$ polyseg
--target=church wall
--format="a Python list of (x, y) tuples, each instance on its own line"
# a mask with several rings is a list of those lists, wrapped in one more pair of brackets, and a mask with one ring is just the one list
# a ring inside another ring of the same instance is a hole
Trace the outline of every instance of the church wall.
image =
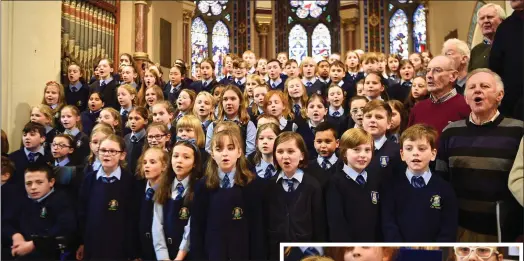
[(8, 135), (11, 151), (18, 150), (22, 135), (21, 131), (24, 125), (29, 121), (30, 107), (41, 102), (45, 83), (52, 80), (59, 81), (61, 61), (61, 1), (1, 1), (2, 28), (1, 33), (2, 41), (1, 52), (2, 72), (1, 87), (2, 128)]
[(135, 10), (133, 1), (120, 1), (120, 25), (119, 30), (120, 28), (119, 51), (121, 53), (128, 53), (132, 55), (135, 49)]

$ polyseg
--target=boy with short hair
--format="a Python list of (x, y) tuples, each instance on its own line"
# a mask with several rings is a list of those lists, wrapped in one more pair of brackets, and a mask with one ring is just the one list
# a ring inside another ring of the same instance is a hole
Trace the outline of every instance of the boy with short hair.
[(381, 241), (380, 218), (380, 209), (379, 202), (382, 197), (379, 197), (379, 190), (381, 182), (380, 174), (366, 169), (372, 158), (373, 152), (373, 137), (365, 131), (357, 128), (352, 128), (344, 133), (340, 141), (340, 154), (343, 161), (334, 171), (329, 181), (326, 196), (326, 203), (329, 231), (329, 237), (331, 242), (374, 242)]
[(286, 62), (284, 69), (285, 72), (288, 77), (299, 77), (300, 72), (299, 71), (299, 67), (297, 62), (295, 59), (291, 59)]
[(233, 77), (232, 83), (236, 86), (243, 92), (244, 90), (247, 79), (246, 79), (248, 63), (245, 61), (241, 59), (237, 59), (233, 61), (233, 73), (234, 79)]
[(279, 90), (283, 91), (284, 89), (285, 79), (287, 79), (287, 77), (285, 78), (281, 78), (282, 67), (279, 61), (280, 60), (272, 59), (267, 64), (269, 78), (268, 85), (269, 85), (271, 90)]
[(317, 158), (310, 160), (308, 167), (311, 174), (318, 180), (324, 192), (335, 167), (341, 164), (341, 159), (339, 159), (335, 153), (339, 146), (338, 133), (336, 126), (328, 122), (321, 122), (315, 129), (315, 134), (314, 145), (315, 149), (318, 154)]
[(44, 259), (55, 260), (60, 258), (58, 247), (60, 236), (65, 243), (71, 238), (76, 228), (76, 222), (74, 209), (70, 203), (67, 195), (54, 189), (55, 181), (52, 170), (45, 164), (40, 164), (36, 163), (29, 166), (25, 171), (24, 179), (25, 183), (26, 195), (13, 200), (17, 200), (17, 206), (8, 217), (3, 216), (2, 229), (2, 234), (11, 235), (12, 241), (12, 255), (18, 257), (23, 257), (40, 260)]
[(257, 121), (257, 128), (265, 124), (270, 123), (274, 123), (279, 126), (280, 126), (280, 122), (279, 121), (275, 116), (267, 114), (262, 114), (258, 116)]
[[(371, 72), (377, 72), (378, 70), (379, 58), (376, 53), (372, 52), (366, 52), (362, 57), (362, 66), (364, 74), (364, 77)], [(360, 79), (356, 79), (355, 82), (356, 82)]]
[(330, 73), (330, 65), (328, 61), (326, 60), (322, 60), (317, 63), (317, 70), (318, 80), (327, 86), (328, 86), (331, 84)]
[(407, 168), (404, 172), (397, 173), (384, 188), (382, 206), (382, 223), (384, 234), (384, 241), (389, 242), (455, 242), (458, 225), (458, 205), (455, 193), (451, 185), (438, 175), (432, 175), (429, 166), (430, 161), (435, 160), (437, 151), (436, 147), (437, 131), (432, 127), (422, 124), (416, 124), (404, 131), (400, 138), (402, 160), (407, 163)]
[(374, 154), (370, 164), (368, 170), (379, 174), (381, 179), (387, 179), (397, 172), (399, 167), (401, 166), (400, 153), (399, 154), (400, 149), (399, 145), (393, 141), (387, 139), (386, 134), (387, 131), (391, 122), (392, 110), (389, 104), (381, 100), (374, 100), (367, 103), (364, 107), (363, 112), (364, 116), (363, 121), (363, 127), (365, 131), (372, 135), (374, 142)]
[(51, 159), (50, 154), (45, 152), (43, 144), (46, 138), (45, 133), (45, 127), (38, 123), (29, 122), (24, 127), (22, 131), (23, 135), (22, 141), (24, 147), (10, 154), (8, 159), (12, 160), (15, 166), (15, 172), (9, 181), (17, 185), (23, 186), (24, 180), (24, 171), (30, 163), (48, 163)]
[(256, 66), (256, 57), (254, 52), (250, 50), (246, 50), (243, 54), (242, 56), (242, 60), (243, 60), (247, 63), (246, 66), (249, 70), (246, 69), (246, 73), (249, 74), (254, 74), (256, 71), (255, 64)]
[(331, 84), (335, 84), (341, 87), (346, 94), (346, 98), (350, 98), (354, 96), (356, 92), (354, 87), (352, 88), (350, 83), (343, 80), (345, 78), (346, 72), (346, 67), (343, 62), (336, 60), (330, 65), (330, 74)]

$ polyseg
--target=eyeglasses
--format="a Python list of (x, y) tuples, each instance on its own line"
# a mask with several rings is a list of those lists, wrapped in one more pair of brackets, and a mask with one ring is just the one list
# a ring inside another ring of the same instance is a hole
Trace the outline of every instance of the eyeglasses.
[(477, 248), (469, 247), (455, 247), (454, 249), (457, 256), (461, 258), (465, 258), (469, 256), (474, 252), (479, 257), (483, 259), (486, 259), (492, 256), (494, 252), (495, 253), (498, 254), (498, 253), (495, 249), (487, 247), (475, 247)]
[(69, 148), (71, 147), (69, 146), (64, 144), (52, 143), (51, 142), (51, 147), (59, 147), (60, 149)]
[(98, 153), (104, 155), (102, 154), (107, 154), (111, 156), (114, 156), (118, 154), (119, 153), (124, 152), (122, 151), (115, 150), (99, 149)]
[(353, 114), (357, 114), (360, 110), (360, 112), (363, 112), (364, 107), (359, 107), (361, 108), (355, 108), (350, 111), (352, 115)]
[(455, 69), (444, 69), (439, 67), (431, 68), (428, 67), (426, 70), (426, 73), (432, 72), (434, 74), (439, 74), (445, 71), (452, 71)]
[(163, 137), (167, 135), (166, 134), (162, 135), (158, 134), (159, 135), (149, 135), (148, 134), (147, 139), (151, 140), (154, 139), (159, 140)]

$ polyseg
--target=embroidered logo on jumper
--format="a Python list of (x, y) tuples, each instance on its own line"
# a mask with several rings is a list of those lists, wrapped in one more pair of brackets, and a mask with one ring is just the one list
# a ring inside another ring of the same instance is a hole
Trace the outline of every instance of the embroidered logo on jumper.
[(81, 144), (82, 146), (82, 141), (80, 140), (78, 140), (76, 145), (78, 149), (79, 147), (80, 149)]
[(380, 163), (381, 167), (385, 168), (385, 166), (386, 168), (389, 162), (389, 156), (381, 156), (380, 159)]
[(429, 207), (437, 209), (441, 209), (441, 197), (438, 195), (433, 195), (430, 200), (431, 204), (431, 206)]
[(187, 220), (189, 217), (189, 211), (187, 207), (182, 207), (179, 212), (179, 219), (182, 220)]
[(379, 198), (379, 193), (376, 191), (371, 191), (371, 200), (373, 204), (378, 204)]
[(80, 99), (78, 102), (77, 100), (77, 105), (78, 107), (82, 106), (82, 102)]
[(118, 208), (118, 201), (114, 199), (110, 201), (108, 205), (109, 205), (108, 210), (112, 211), (116, 211)]
[(40, 218), (46, 218), (47, 216), (47, 211), (46, 207), (43, 207), (41, 210), (40, 214)]
[(235, 220), (239, 220), (242, 219), (243, 212), (242, 208), (238, 207), (235, 207), (233, 210), (232, 215), (233, 213), (233, 218), (231, 219)]

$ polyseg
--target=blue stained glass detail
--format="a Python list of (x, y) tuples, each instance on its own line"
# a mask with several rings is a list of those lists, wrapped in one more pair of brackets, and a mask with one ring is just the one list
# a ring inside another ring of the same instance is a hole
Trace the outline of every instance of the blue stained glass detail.
[(394, 6), (390, 3), (388, 7), (388, 11), (392, 11), (394, 7)]
[(295, 59), (299, 65), (304, 57), (308, 56), (308, 37), (307, 33), (301, 25), (297, 24), (290, 30), (288, 38), (289, 40), (289, 59)]
[(208, 56), (208, 31), (207, 27), (204, 22), (199, 16), (193, 20), (191, 28), (191, 45), (192, 51), (191, 62), (192, 66), (191, 67), (193, 77), (196, 72), (196, 64), (200, 63), (204, 59)]
[(405, 13), (402, 9), (398, 9), (393, 15), (389, 21), (390, 33), (389, 37), (390, 43), (390, 54), (398, 54), (404, 59), (408, 59), (408, 21), (407, 17)]
[(425, 51), (426, 47), (426, 18), (423, 5), (419, 5), (414, 13), (413, 18), (413, 43), (414, 51), (419, 53)]
[(327, 26), (323, 24), (318, 24), (313, 31), (312, 36), (312, 56), (317, 62), (323, 59), (327, 59), (331, 53), (331, 35), (329, 30)]
[(228, 27), (221, 21), (217, 21), (214, 26), (212, 32), (212, 52), (213, 56), (212, 58), (215, 63), (215, 74), (218, 80), (222, 79), (224, 76), (222, 71), (223, 67), (223, 60), (224, 56), (230, 52), (229, 31)]
[(227, 14), (225, 17), (226, 20), (229, 21), (230, 21), (230, 14)]

